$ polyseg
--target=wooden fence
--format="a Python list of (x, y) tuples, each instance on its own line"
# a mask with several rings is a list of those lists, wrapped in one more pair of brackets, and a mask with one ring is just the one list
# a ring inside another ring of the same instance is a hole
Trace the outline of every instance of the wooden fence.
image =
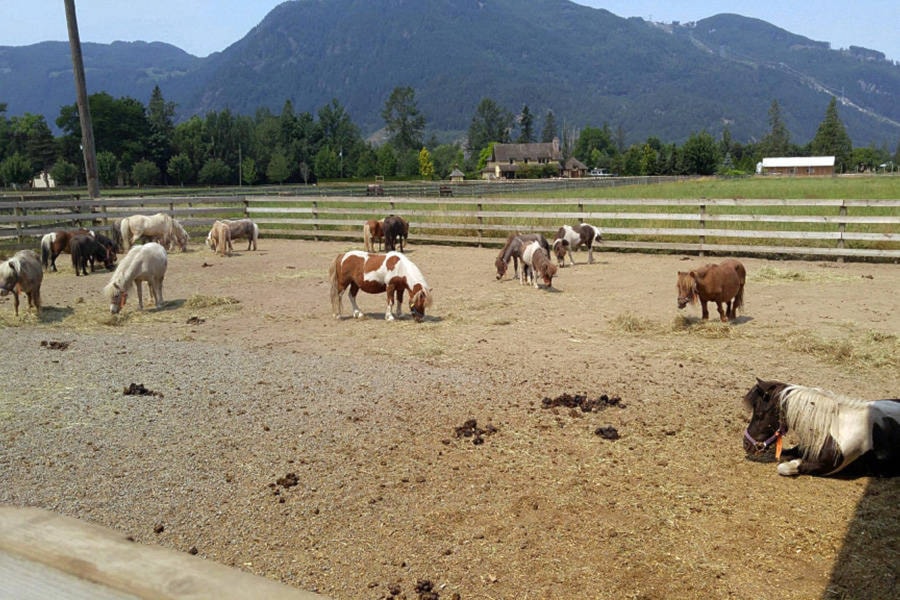
[(510, 231), (538, 232), (552, 238), (560, 225), (585, 221), (601, 227), (604, 235), (603, 248), (705, 254), (757, 254), (895, 260), (900, 258), (900, 200), (780, 199), (566, 199), (508, 198), (304, 196), (217, 196), (113, 198), (94, 200), (49, 198), (0, 199), (0, 238), (21, 245), (54, 229), (82, 226), (102, 227), (127, 214), (165, 212), (177, 218), (193, 235), (205, 235), (213, 219), (249, 217), (259, 224), (262, 237), (361, 241), (361, 225), (365, 220), (398, 213), (410, 222), (410, 242), (417, 243), (500, 246)]

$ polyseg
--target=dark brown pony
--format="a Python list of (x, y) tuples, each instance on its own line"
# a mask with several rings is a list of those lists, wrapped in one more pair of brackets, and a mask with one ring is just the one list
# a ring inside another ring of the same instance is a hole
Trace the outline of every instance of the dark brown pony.
[(383, 229), (385, 244), (385, 251), (389, 252), (397, 249), (399, 243), (399, 251), (403, 253), (403, 242), (408, 238), (409, 224), (406, 220), (398, 216), (392, 215), (385, 218), (383, 222)]
[(495, 265), (497, 272), (496, 278), (500, 280), (508, 270), (509, 263), (512, 261), (514, 265), (514, 279), (519, 279), (519, 262), (522, 257), (522, 252), (524, 247), (528, 242), (537, 241), (549, 254), (550, 250), (550, 245), (544, 236), (538, 233), (526, 234), (511, 233), (508, 237), (506, 242), (495, 260)]
[[(746, 277), (745, 267), (739, 261), (732, 259), (728, 259), (719, 264), (708, 264), (698, 269), (687, 272), (678, 272), (677, 281), (678, 297), (677, 301), (679, 310), (683, 308), (689, 303), (694, 304), (699, 299), (702, 309), (702, 319), (709, 319), (707, 304), (710, 301), (715, 302), (722, 322), (736, 318), (737, 309), (743, 307), (743, 295)], [(723, 311), (722, 303), (726, 304), (726, 310)]]
[(45, 271), (46, 270), (58, 271), (55, 262), (56, 258), (63, 252), (70, 253), (70, 243), (72, 236), (79, 234), (87, 234), (93, 236), (93, 232), (86, 229), (78, 229), (76, 230), (57, 230), (43, 236), (41, 243), (41, 263)]
[(89, 263), (91, 267), (91, 272), (95, 272), (95, 263), (98, 261), (103, 263), (107, 270), (113, 270), (115, 267), (115, 260), (114, 255), (110, 255), (109, 248), (99, 242), (91, 234), (78, 234), (70, 237), (70, 250), (73, 266), (76, 276), (83, 275), (88, 275), (87, 266)]
[(335, 318), (340, 318), (342, 311), (341, 299), (344, 291), (349, 287), (350, 291), (349, 296), (355, 318), (362, 318), (364, 314), (357, 305), (356, 296), (360, 290), (369, 293), (387, 293), (387, 302), (385, 320), (393, 320), (401, 314), (404, 292), (409, 291), (409, 308), (417, 323), (425, 319), (425, 309), (431, 305), (432, 299), (431, 291), (418, 267), (404, 255), (394, 252), (383, 254), (371, 254), (359, 251), (351, 251), (337, 256), (329, 267), (330, 295)]
[(379, 220), (373, 219), (365, 222), (363, 226), (363, 234), (364, 246), (366, 251), (372, 253), (376, 251), (374, 246), (377, 240), (378, 245), (378, 251), (380, 252), (382, 248), (382, 244), (384, 237), (383, 225), (384, 219)]

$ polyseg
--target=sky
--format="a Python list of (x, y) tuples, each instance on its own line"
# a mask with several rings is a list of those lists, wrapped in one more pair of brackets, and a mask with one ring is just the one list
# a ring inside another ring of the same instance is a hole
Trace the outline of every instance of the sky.
[[(605, 9), (621, 17), (636, 17), (659, 22), (690, 22), (721, 13), (734, 13), (763, 20), (794, 33), (819, 41), (829, 42), (833, 49), (861, 46), (883, 52), (889, 60), (900, 61), (900, 0), (815, 0), (662, 0), (575, 0), (580, 4)], [(144, 41), (164, 41), (200, 57), (224, 49), (246, 35), (280, 0), (75, 0), (81, 42)], [(68, 41), (63, 1), (58, 0), (0, 0), (0, 46), (20, 46), (45, 41)]]

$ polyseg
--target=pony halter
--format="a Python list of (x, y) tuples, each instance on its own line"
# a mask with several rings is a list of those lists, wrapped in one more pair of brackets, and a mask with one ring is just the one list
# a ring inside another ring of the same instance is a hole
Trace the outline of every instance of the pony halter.
[(749, 428), (745, 429), (744, 434), (745, 439), (751, 443), (758, 453), (764, 453), (774, 442), (776, 446), (776, 460), (780, 459), (782, 439), (786, 432), (786, 427), (782, 424), (775, 433), (764, 441), (756, 441), (749, 433)]

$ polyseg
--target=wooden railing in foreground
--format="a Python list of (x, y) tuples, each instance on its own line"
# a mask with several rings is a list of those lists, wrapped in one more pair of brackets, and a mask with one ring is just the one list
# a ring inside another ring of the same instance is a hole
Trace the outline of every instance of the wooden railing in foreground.
[(539, 232), (552, 239), (560, 225), (585, 221), (601, 227), (604, 235), (603, 248), (706, 254), (759, 254), (895, 260), (900, 258), (900, 200), (782, 199), (583, 199), (418, 197), (274, 196), (153, 196), (134, 198), (104, 198), (100, 200), (48, 198), (0, 199), (0, 238), (21, 246), (51, 230), (81, 226), (102, 228), (124, 215), (165, 212), (179, 219), (194, 238), (205, 235), (213, 219), (249, 217), (259, 224), (262, 237), (347, 240), (361, 243), (363, 221), (396, 213), (410, 221), (410, 242), (484, 246), (501, 246), (509, 232)]

